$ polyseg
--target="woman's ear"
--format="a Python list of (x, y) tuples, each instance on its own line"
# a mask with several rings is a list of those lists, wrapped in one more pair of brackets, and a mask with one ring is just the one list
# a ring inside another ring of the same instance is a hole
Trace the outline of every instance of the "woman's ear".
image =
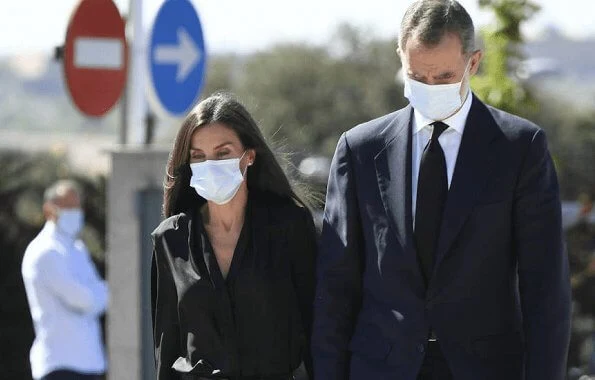
[(254, 164), (256, 157), (256, 153), (254, 149), (248, 149), (246, 154), (247, 156), (247, 164), (248, 166), (252, 166)]

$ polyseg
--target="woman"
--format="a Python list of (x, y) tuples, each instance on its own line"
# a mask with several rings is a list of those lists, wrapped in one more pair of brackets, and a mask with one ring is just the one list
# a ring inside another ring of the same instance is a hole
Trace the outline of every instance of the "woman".
[(288, 180), (265, 141), (254, 120), (242, 105), (228, 95), (217, 94), (204, 100), (189, 113), (177, 135), (167, 165), (163, 210), (166, 218), (153, 233), (154, 246), (152, 288), (154, 338), (158, 379), (199, 379), (284, 380), (304, 377), (304, 366), (311, 373), (309, 349), (315, 281), (316, 234), (311, 214), (292, 189)]

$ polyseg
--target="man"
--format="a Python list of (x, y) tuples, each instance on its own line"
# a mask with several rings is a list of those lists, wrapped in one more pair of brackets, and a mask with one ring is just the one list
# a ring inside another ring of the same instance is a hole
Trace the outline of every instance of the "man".
[(43, 209), (46, 223), (42, 230), (28, 246), (23, 259), (22, 272), (36, 336), (30, 354), (31, 369), (34, 379), (53, 380), (69, 380), (98, 379), (105, 371), (106, 366), (99, 317), (106, 309), (108, 294), (105, 282), (101, 280), (96, 271), (84, 243), (76, 238), (83, 225), (84, 216), (81, 207), (80, 193), (75, 183), (67, 180), (60, 180), (45, 191)]
[(323, 225), (312, 345), (316, 380), (402, 379), (511, 380), (564, 380), (569, 333), (570, 297), (567, 258), (563, 252), (558, 184), (543, 131), (530, 122), (483, 104), (469, 89), (469, 77), (477, 72), (482, 53), (474, 47), (474, 24), (465, 9), (456, 1), (422, 0), (411, 4), (402, 21), (398, 51), (405, 71), (405, 95), (411, 102), (407, 107), (349, 130), (340, 137), (331, 168)]

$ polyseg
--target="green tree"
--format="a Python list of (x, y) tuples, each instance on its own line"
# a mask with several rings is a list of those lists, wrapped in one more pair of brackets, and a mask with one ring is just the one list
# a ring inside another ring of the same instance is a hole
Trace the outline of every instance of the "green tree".
[(309, 153), (331, 154), (341, 133), (357, 124), (391, 111), (402, 105), (401, 90), (395, 82), (395, 76), (399, 67), (393, 43), (385, 41), (374, 41), (363, 32), (348, 25), (341, 25), (328, 46), (315, 46), (300, 44), (279, 45), (267, 51), (247, 57), (242, 79), (237, 88), (237, 93), (248, 103), (267, 134), (295, 149), (305, 149)]
[[(344, 24), (338, 27), (334, 36), (327, 44), (316, 45), (302, 44), (281, 44), (246, 56), (224, 55), (210, 58), (203, 98), (218, 90), (232, 91), (242, 100), (277, 150), (294, 152), (294, 158), (312, 154), (331, 155), (341, 133), (359, 123), (377, 117), (401, 107), (405, 104), (401, 85), (396, 83), (395, 78), (400, 65), (396, 55), (394, 41), (375, 40), (369, 32)], [(178, 124), (165, 136), (170, 142), (177, 129)]]
[(207, 74), (204, 88), (203, 88), (202, 92), (206, 97), (216, 91), (220, 91), (224, 90), (231, 91), (234, 87), (237, 77), (241, 74), (243, 62), (243, 57), (235, 54), (225, 54), (211, 57), (207, 62)]
[(482, 66), (481, 72), (472, 79), (472, 85), (475, 93), (484, 101), (498, 108), (512, 113), (524, 115), (534, 109), (536, 105), (529, 91), (510, 75), (515, 72), (522, 58), (520, 49), (523, 39), (520, 28), (523, 22), (527, 21), (539, 10), (539, 6), (528, 0), (479, 0), (480, 7), (493, 11), (496, 19), (494, 24), (481, 30), (481, 36), (484, 43), (484, 50), (485, 54)]

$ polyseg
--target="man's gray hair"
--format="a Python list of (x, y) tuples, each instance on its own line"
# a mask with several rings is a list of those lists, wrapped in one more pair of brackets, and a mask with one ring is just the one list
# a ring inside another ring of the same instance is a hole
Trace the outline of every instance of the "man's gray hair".
[(399, 39), (399, 47), (403, 52), (409, 38), (416, 38), (425, 46), (432, 47), (437, 45), (445, 34), (452, 33), (456, 35), (460, 38), (463, 49), (463, 53), (472, 53), (475, 49), (475, 35), (473, 22), (470, 16), (462, 5), (454, 0), (419, 0), (410, 5), (405, 14), (401, 23)]
[(57, 181), (45, 190), (44, 195), (44, 203), (46, 202), (55, 203), (56, 200), (64, 196), (68, 191), (73, 190), (79, 195), (79, 198), (82, 198), (82, 192), (80, 187), (75, 181), (68, 179), (63, 179)]

